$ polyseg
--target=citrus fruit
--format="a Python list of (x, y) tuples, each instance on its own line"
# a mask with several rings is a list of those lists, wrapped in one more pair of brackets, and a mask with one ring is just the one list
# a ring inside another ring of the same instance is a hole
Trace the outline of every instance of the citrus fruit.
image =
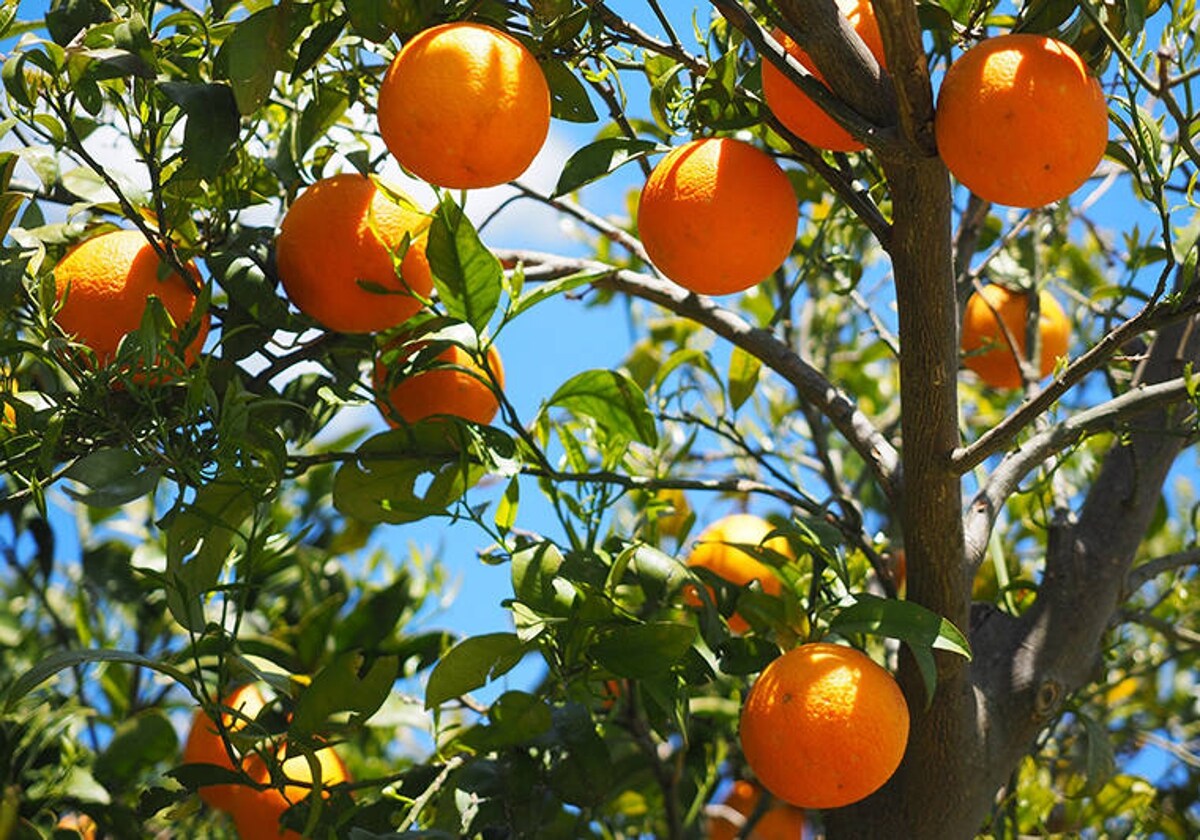
[[(382, 189), (370, 178), (357, 174), (340, 174), (317, 181), (299, 195), (286, 212), (276, 242), (277, 272), (287, 296), (300, 310), (330, 330), (349, 333), (366, 333), (384, 330), (402, 324), (422, 307), (419, 296), (427, 297), (434, 286), (425, 254), (425, 235), (430, 218), (400, 193)], [(407, 234), (410, 242), (397, 274), (394, 259)]]
[(522, 174), (543, 146), (549, 130), (551, 103), (548, 85), (536, 58), (515, 38), (489, 26), (457, 21), (433, 27), (411, 38), (392, 61), (380, 86), (377, 108), (378, 129), (389, 151), (405, 169), (431, 184), (456, 189), (489, 187), (509, 182)]
[(788, 177), (772, 158), (752, 145), (730, 138), (709, 138), (691, 141), (672, 150), (655, 167), (641, 193), (638, 212), (639, 235), (651, 260), (665, 276), (687, 289), (701, 294), (722, 295), (745, 290), (766, 278), (787, 259), (795, 239), (798, 216), (797, 199)]
[(1087, 181), (1104, 155), (1108, 133), (1106, 101), (1101, 86), (1070, 46), (1041, 34), (1005, 34), (982, 42), (959, 57), (948, 70), (939, 90), (935, 118), (935, 131), (939, 154), (955, 178), (981, 198), (1005, 205), (1033, 208), (1065, 198)]
[[(856, 140), (803, 91), (789, 80), (773, 63), (764, 60), (761, 64), (762, 84), (765, 102), (778, 119), (793, 133), (811, 145), (828, 150), (849, 152), (864, 149), (863, 144)], [(885, 61), (883, 43), (874, 12), (869, 0), (837, 0), (838, 7), (878, 62), (883, 66)], [(795, 58), (820, 81), (825, 81), (807, 54), (779, 28), (772, 35)]]
[[(451, 344), (437, 356), (435, 365), (402, 378), (389, 388), (387, 370), (382, 360), (377, 361), (375, 369), (375, 390), (381, 396), (380, 409), (389, 425), (412, 424), (424, 419), (440, 415), (452, 415), (478, 424), (487, 424), (496, 416), (499, 404), (487, 373), (477, 365), (468, 352), (457, 345)], [(504, 372), (497, 349), (492, 344), (487, 351), (487, 364), (500, 386), (504, 384)], [(400, 355), (402, 361), (418, 351), (418, 344)]]
[[(964, 364), (993, 388), (1019, 388), (1022, 384), (1021, 371), (1005, 334), (1005, 327), (1023, 358), (1026, 352), (1026, 324), (1028, 300), (1024, 292), (1015, 292), (996, 284), (990, 284), (971, 296), (965, 307), (961, 337), (961, 346), (964, 353)], [(1067, 316), (1055, 299), (1047, 292), (1041, 291), (1038, 296), (1039, 303), (1038, 324), (1040, 349), (1039, 376), (1044, 377), (1052, 371), (1057, 359), (1068, 352), (1070, 326)]]
[[(734, 840), (739, 837), (748, 840), (802, 840), (804, 833), (804, 814), (802, 810), (785, 803), (770, 805), (755, 823), (752, 831), (747, 836), (743, 831), (744, 823), (738, 823), (722, 817), (711, 818), (708, 823), (707, 837), (711, 840)], [(762, 794), (761, 787), (744, 780), (736, 780), (721, 804), (741, 815), (744, 821), (757, 811)]]
[(60, 818), (55, 827), (56, 830), (73, 831), (83, 840), (95, 840), (97, 833), (97, 825), (91, 817), (85, 814), (71, 813)]
[[(73, 247), (54, 268), (57, 298), (63, 302), (54, 317), (62, 329), (94, 352), (98, 362), (104, 366), (115, 357), (119, 343), (126, 334), (139, 329), (149, 297), (156, 297), (179, 329), (191, 318), (196, 297), (183, 277), (173, 272), (163, 274), (163, 264), (150, 242), (138, 230), (115, 230), (90, 238)], [(193, 364), (207, 334), (209, 318), (206, 312), (197, 332), (183, 352), (185, 363)], [(201, 282), (193, 264), (187, 268), (197, 286)]]
[[(215, 722), (203, 709), (197, 709), (184, 747), (183, 764), (206, 764), (215, 765), (231, 771), (235, 769)], [(222, 713), (221, 721), (227, 732), (239, 732), (266, 707), (266, 699), (256, 685), (248, 684), (233, 691), (220, 702), (226, 710)], [(221, 784), (201, 787), (198, 793), (201, 799), (214, 808), (227, 811), (231, 810), (240, 786), (231, 784)]]
[[(282, 750), (280, 768), (286, 781), (282, 789), (274, 787), (257, 790), (247, 786), (239, 788), (232, 809), (232, 815), (241, 840), (301, 840), (302, 836), (298, 832), (281, 828), (279, 820), (288, 809), (309, 795), (315, 783), (312, 769), (306, 756), (302, 754), (288, 756), (286, 746)], [(328, 796), (326, 788), (351, 780), (344, 764), (332, 747), (325, 747), (314, 752), (320, 771), (320, 783), (323, 795)], [(250, 777), (262, 783), (270, 782), (269, 767), (260, 755), (252, 754), (245, 759), (244, 768)]]
[(780, 799), (802, 808), (836, 808), (856, 802), (876, 791), (892, 776), (904, 755), (909, 731), (909, 712), (901, 690), (890, 674), (863, 653), (849, 647), (819, 642), (799, 646), (778, 657), (763, 670), (743, 703), (739, 735), (745, 760), (765, 788)]
[[(776, 597), (780, 594), (782, 585), (773, 568), (757, 559), (740, 546), (763, 546), (790, 558), (794, 557), (789, 544), (784, 537), (775, 537), (763, 544), (763, 541), (774, 528), (769, 522), (755, 515), (740, 513), (725, 517), (713, 523), (702, 531), (687, 559), (687, 565), (705, 568), (734, 585), (747, 586), (756, 579), (765, 593)], [(736, 633), (744, 633), (749, 627), (748, 623), (735, 612), (728, 620), (729, 628)], [(696, 594), (684, 592), (689, 605), (698, 606), (702, 603)]]

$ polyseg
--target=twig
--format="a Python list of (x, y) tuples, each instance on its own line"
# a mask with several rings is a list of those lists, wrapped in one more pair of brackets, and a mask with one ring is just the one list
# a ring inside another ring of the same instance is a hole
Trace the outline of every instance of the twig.
[(601, 275), (594, 285), (610, 288), (651, 302), (713, 330), (717, 334), (756, 357), (790, 383), (802, 398), (815, 406), (828, 419), (864, 460), (889, 498), (898, 499), (900, 479), (899, 454), (848, 395), (839, 389), (819, 371), (769, 331), (754, 327), (735, 313), (720, 306), (710, 298), (689, 292), (668, 281), (584, 259), (575, 259), (529, 251), (498, 251), (497, 255), (504, 261), (535, 267), (526, 271), (526, 278), (551, 279), (580, 272), (594, 272)]

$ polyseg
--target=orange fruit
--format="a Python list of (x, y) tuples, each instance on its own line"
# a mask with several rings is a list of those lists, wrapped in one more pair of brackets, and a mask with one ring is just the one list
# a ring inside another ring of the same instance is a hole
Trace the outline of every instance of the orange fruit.
[(1084, 62), (1068, 45), (1041, 34), (1006, 34), (983, 41), (957, 59), (947, 71), (939, 91), (935, 117), (935, 132), (940, 155), (948, 168), (961, 183), (985, 200), (1012, 206), (1031, 208), (1054, 202), (1071, 194), (1089, 178), (1104, 155), (1108, 134), (1107, 105), (1101, 87)]
[[(281, 829), (279, 820), (287, 809), (307, 797), (313, 789), (314, 777), (306, 756), (299, 754), (286, 758), (286, 745), (283, 750), (281, 769), (287, 781), (281, 790), (274, 787), (258, 790), (248, 787), (241, 787), (232, 808), (232, 815), (241, 840), (301, 840), (302, 836), (297, 831)], [(320, 781), (323, 796), (328, 796), (326, 788), (351, 780), (344, 764), (332, 747), (325, 747), (314, 752), (320, 769)], [(266, 783), (271, 779), (268, 766), (261, 756), (254, 754), (246, 758), (244, 764), (247, 773), (258, 782)]]
[[(212, 764), (232, 771), (234, 767), (214, 720), (202, 708), (196, 710), (184, 747), (183, 764)], [(246, 726), (248, 721), (255, 719), (267, 704), (266, 698), (255, 684), (247, 684), (233, 691), (221, 701), (223, 707), (238, 712), (223, 711), (221, 721), (227, 732), (238, 732)], [(198, 793), (200, 798), (213, 808), (228, 811), (232, 809), (241, 786), (230, 784), (203, 786)]]
[(490, 187), (509, 182), (522, 174), (540, 150), (549, 132), (551, 102), (547, 81), (536, 59), (516, 38), (489, 26), (457, 21), (433, 27), (411, 38), (392, 61), (380, 86), (377, 108), (378, 129), (390, 152), (404, 168), (428, 183), (454, 189)]
[(795, 239), (798, 216), (797, 199), (788, 177), (772, 158), (752, 145), (730, 138), (710, 138), (690, 141), (672, 150), (655, 167), (641, 193), (638, 212), (638, 230), (648, 256), (664, 275), (693, 292), (721, 296), (747, 289), (770, 275), (787, 259)]
[[(436, 366), (416, 372), (400, 380), (388, 389), (387, 371), (381, 359), (375, 365), (375, 389), (377, 394), (387, 393), (379, 403), (381, 412), (390, 425), (413, 424), (424, 419), (440, 415), (451, 415), (479, 424), (489, 424), (499, 410), (499, 404), (486, 372), (478, 366), (467, 351), (453, 343), (437, 356)], [(504, 381), (504, 372), (497, 349), (492, 344), (487, 351), (487, 365), (502, 388)], [(419, 346), (415, 346), (402, 357), (418, 352)]]
[(63, 816), (55, 826), (56, 830), (66, 830), (76, 832), (82, 840), (95, 840), (97, 833), (97, 825), (91, 817), (85, 814), (72, 813)]
[[(856, 140), (805, 93), (785, 77), (783, 73), (770, 62), (763, 60), (761, 64), (762, 85), (765, 102), (778, 119), (793, 133), (811, 145), (828, 150), (849, 152), (864, 149), (863, 144)], [(883, 66), (885, 61), (883, 43), (876, 18), (869, 0), (837, 0), (838, 7), (878, 62)], [(773, 34), (789, 54), (794, 57), (821, 82), (825, 81), (807, 54), (781, 30), (776, 29)]]
[[(163, 264), (153, 247), (141, 232), (136, 230), (115, 230), (87, 239), (70, 250), (53, 270), (57, 297), (62, 303), (54, 318), (64, 331), (92, 350), (101, 366), (107, 364), (114, 358), (120, 341), (126, 334), (139, 329), (149, 297), (156, 297), (179, 328), (191, 318), (196, 298), (184, 277), (172, 272), (160, 277)], [(193, 363), (207, 335), (209, 318), (206, 312), (197, 334), (182, 353), (187, 364)], [(193, 263), (188, 268), (197, 286), (201, 281)]]
[[(1026, 320), (1028, 308), (1027, 295), (1022, 292), (1014, 292), (1000, 285), (991, 284), (971, 295), (965, 307), (961, 339), (965, 365), (981, 377), (982, 381), (995, 388), (1019, 388), (1022, 384), (1020, 369), (1001, 324), (1008, 330), (1023, 358), (1026, 352)], [(1039, 335), (1040, 349), (1039, 374), (1042, 378), (1052, 371), (1058, 357), (1066, 355), (1069, 342), (1070, 324), (1063, 309), (1048, 292), (1040, 291), (1039, 296)]]
[[(340, 174), (316, 182), (299, 195), (286, 212), (276, 242), (277, 270), (286, 295), (300, 310), (330, 330), (349, 333), (368, 333), (395, 327), (414, 315), (423, 304), (413, 293), (427, 298), (434, 286), (425, 252), (425, 234), (430, 221), (427, 215), (394, 190), (399, 199), (393, 199), (370, 178), (357, 174)], [(407, 234), (411, 243), (396, 273), (394, 258)]]
[[(742, 835), (743, 825), (722, 817), (712, 818), (707, 822), (707, 837), (711, 840), (733, 840), (744, 837), (748, 840), (803, 840), (805, 826), (803, 810), (784, 803), (770, 805), (757, 821), (750, 835)], [(756, 812), (763, 791), (756, 785), (744, 780), (734, 781), (733, 786), (721, 803), (747, 819)]]
[(894, 773), (905, 753), (909, 729), (909, 712), (902, 692), (890, 674), (864, 654), (852, 648), (828, 643), (809, 643), (793, 649), (770, 663), (759, 676), (743, 704), (739, 735), (745, 759), (763, 786), (778, 798), (802, 808), (837, 808), (859, 801), (880, 788)]
[[(782, 585), (772, 566), (764, 564), (738, 545), (760, 545), (774, 527), (764, 519), (751, 514), (739, 513), (725, 517), (709, 525), (699, 536), (686, 562), (690, 566), (703, 567), (733, 584), (745, 587), (757, 579), (765, 593), (776, 597), (780, 594)], [(774, 537), (763, 546), (793, 559), (790, 545), (784, 537)], [(744, 633), (750, 625), (735, 612), (727, 621), (733, 633)], [(698, 606), (702, 603), (695, 593), (685, 591), (685, 599), (691, 606)]]

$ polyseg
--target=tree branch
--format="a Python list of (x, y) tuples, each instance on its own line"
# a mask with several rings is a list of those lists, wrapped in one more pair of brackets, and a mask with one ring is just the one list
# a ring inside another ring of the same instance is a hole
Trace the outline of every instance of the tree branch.
[(1178, 402), (1187, 397), (1187, 381), (1183, 377), (1152, 385), (1139, 385), (1115, 398), (1080, 412), (1038, 433), (1006, 456), (988, 478), (982, 489), (975, 496), (965, 518), (967, 549), (965, 561), (972, 575), (986, 553), (990, 532), (1003, 504), (1029, 472), (1055, 454), (1073, 445), (1083, 438), (1100, 431), (1112, 430), (1125, 420), (1152, 408)]
[(793, 386), (800, 397), (818, 409), (861, 456), (887, 496), (895, 501), (898, 497), (901, 478), (898, 453), (853, 401), (792, 349), (770, 332), (753, 326), (736, 314), (720, 306), (710, 298), (688, 292), (672, 282), (584, 259), (574, 259), (536, 252), (496, 250), (496, 254), (504, 263), (519, 262), (525, 264), (527, 279), (552, 279), (580, 272), (593, 272), (603, 275), (595, 284), (649, 301), (704, 326), (759, 359)]
[(1026, 426), (1043, 413), (1087, 374), (1100, 366), (1122, 346), (1133, 338), (1158, 324), (1189, 315), (1200, 309), (1200, 296), (1182, 306), (1176, 303), (1162, 304), (1149, 303), (1135, 315), (1113, 329), (1096, 344), (1070, 364), (1048, 385), (968, 446), (956, 449), (951, 458), (954, 468), (963, 475), (1009, 444)]
[(1127, 593), (1135, 592), (1152, 579), (1162, 574), (1189, 566), (1200, 566), (1200, 547), (1158, 557), (1145, 562), (1133, 568), (1126, 577), (1125, 589)]
[(937, 154), (933, 120), (934, 100), (925, 51), (922, 41), (922, 32), (917, 15), (917, 4), (911, 0), (873, 0), (885, 49), (887, 67), (894, 83), (894, 93), (901, 132), (911, 147), (921, 155), (932, 157)]

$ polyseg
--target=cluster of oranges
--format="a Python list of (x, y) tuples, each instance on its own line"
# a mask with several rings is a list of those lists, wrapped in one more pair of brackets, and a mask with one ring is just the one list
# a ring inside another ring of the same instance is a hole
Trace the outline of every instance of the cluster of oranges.
[[(1068, 195), (1088, 178), (1105, 152), (1108, 112), (1102, 90), (1081, 59), (1065, 44), (1041, 35), (1011, 34), (986, 39), (950, 65), (938, 94), (935, 129), (940, 155), (959, 181), (987, 200), (1017, 206), (1038, 207)], [(381, 81), (376, 111), (380, 137), (401, 166), (433, 185), (457, 189), (490, 187), (514, 179), (528, 167), (546, 140), (551, 112), (549, 87), (536, 59), (518, 39), (487, 25), (459, 21), (430, 28), (407, 40)], [(290, 205), (277, 239), (277, 268), (285, 293), (299, 309), (330, 330), (371, 334), (402, 325), (424, 306), (435, 285), (426, 251), (430, 216), (406, 197), (361, 175), (334, 175), (312, 185)], [(797, 200), (787, 175), (769, 155), (738, 139), (695, 139), (670, 151), (654, 169), (642, 191), (638, 211), (639, 233), (650, 258), (663, 274), (693, 292), (720, 295), (745, 290), (778, 269), (792, 252), (798, 218)], [(100, 363), (111, 360), (122, 337), (140, 325), (145, 299), (155, 295), (180, 329), (190, 320), (200, 277), (190, 265), (187, 278), (164, 269), (155, 249), (136, 231), (114, 231), (89, 239), (73, 249), (54, 271), (61, 307), (56, 316), (63, 329), (91, 348)], [(498, 360), (486, 371), (465, 351), (448, 350), (417, 377), (432, 377), (423, 387), (393, 388), (388, 375), (374, 377), (382, 412), (392, 423), (435, 414), (455, 414), (489, 422), (496, 412), (494, 390), (501, 380)], [(837, 151), (859, 151), (863, 146), (770, 63), (762, 64), (765, 103), (788, 130), (816, 147)], [(1022, 381), (1012, 350), (1023, 350), (1023, 330), (1006, 329), (1006, 310), (989, 299), (977, 303), (991, 316), (980, 321), (968, 315), (963, 337), (968, 366), (994, 387), (1013, 387)], [(885, 60), (879, 28), (868, 1), (838, 0), (839, 7), (877, 62)], [(205, 339), (209, 319), (205, 313), (188, 335), (182, 358), (191, 364)], [(774, 33), (787, 52), (823, 82), (808, 55), (781, 31)], [(1041, 342), (1044, 351), (1058, 349), (1054, 333)]]
[[(739, 726), (743, 757), (763, 787), (784, 804), (768, 808), (756, 824), (754, 838), (798, 837), (804, 821), (800, 808), (836, 808), (859, 801), (877, 790), (894, 774), (905, 752), (909, 728), (909, 710), (900, 688), (888, 672), (855, 648), (815, 641), (792, 648), (765, 668), (744, 701)], [(686, 560), (690, 566), (704, 568), (738, 587), (756, 582), (768, 595), (779, 596), (783, 584), (773, 568), (750, 553), (755, 548), (771, 549), (785, 562), (795, 558), (785, 537), (773, 536), (770, 523), (754, 514), (740, 513), (719, 519), (703, 530)], [(760, 792), (745, 782), (736, 784), (723, 805), (745, 816), (756, 809)], [(710, 837), (735, 836), (733, 823), (716, 819), (710, 823)], [(735, 612), (728, 621), (731, 632), (744, 633), (750, 625)], [(694, 592), (684, 597), (690, 604), (700, 603)]]
[(293, 805), (305, 799), (318, 785), (322, 791), (350, 780), (346, 767), (332, 747), (323, 747), (312, 753), (312, 762), (302, 753), (289, 755), (286, 743), (275, 750), (274, 759), (285, 781), (282, 788), (267, 785), (271, 780), (271, 769), (260, 753), (251, 751), (240, 754), (230, 737), (245, 732), (267, 705), (267, 700), (256, 684), (247, 684), (232, 691), (222, 700), (221, 727), (201, 709), (197, 709), (184, 748), (183, 759), (184, 765), (209, 765), (232, 771), (238, 768), (260, 787), (240, 784), (217, 784), (200, 787), (199, 797), (211, 807), (229, 813), (235, 822), (241, 840), (300, 840), (300, 833), (280, 828), (280, 818)]

